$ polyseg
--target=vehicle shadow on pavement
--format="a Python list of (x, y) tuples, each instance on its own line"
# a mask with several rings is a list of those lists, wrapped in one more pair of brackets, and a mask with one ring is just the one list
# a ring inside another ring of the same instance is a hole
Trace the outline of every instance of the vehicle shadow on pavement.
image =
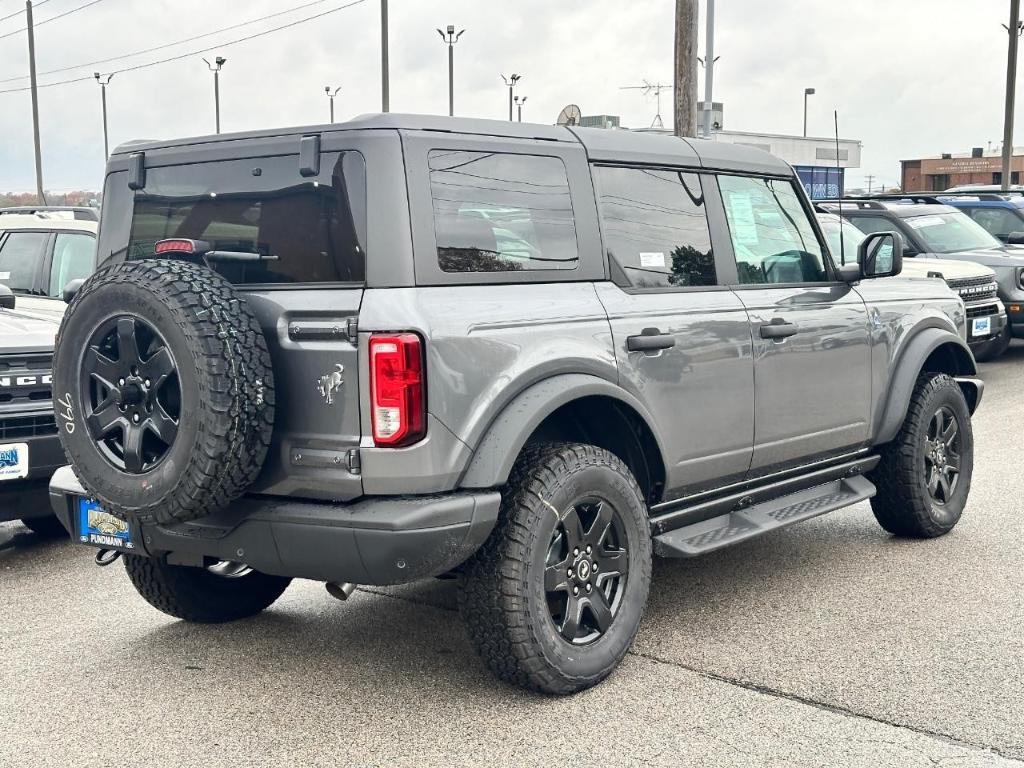
[(0, 524), (0, 562), (6, 557), (13, 557), (22, 552), (31, 550), (37, 552), (44, 549), (52, 549), (66, 544), (70, 546), (71, 542), (68, 537), (56, 537), (37, 534), (19, 523), (11, 523), (9, 524)]

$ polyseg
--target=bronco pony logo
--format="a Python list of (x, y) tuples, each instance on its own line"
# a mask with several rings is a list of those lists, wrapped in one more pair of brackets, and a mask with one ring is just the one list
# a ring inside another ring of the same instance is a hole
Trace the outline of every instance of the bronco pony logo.
[(335, 370), (330, 373), (324, 375), (319, 378), (317, 388), (320, 394), (324, 399), (327, 405), (332, 405), (334, 402), (334, 395), (340, 388), (344, 382), (342, 375), (344, 370), (344, 366), (340, 364), (335, 364)]

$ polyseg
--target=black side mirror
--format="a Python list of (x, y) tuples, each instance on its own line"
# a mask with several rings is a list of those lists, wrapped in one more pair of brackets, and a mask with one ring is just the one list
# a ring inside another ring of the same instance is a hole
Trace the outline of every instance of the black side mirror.
[(873, 278), (895, 276), (901, 274), (903, 259), (903, 241), (896, 232), (879, 232), (870, 234), (861, 242), (858, 251), (858, 260), (863, 278)]
[(0, 308), (9, 309), (13, 309), (15, 306), (15, 293), (7, 286), (0, 283)]
[(1013, 245), (1017, 245), (1024, 244), (1024, 232), (1010, 232), (1007, 237), (1007, 243)]
[(62, 298), (65, 303), (70, 304), (81, 288), (85, 281), (81, 277), (70, 281), (64, 288), (62, 292)]

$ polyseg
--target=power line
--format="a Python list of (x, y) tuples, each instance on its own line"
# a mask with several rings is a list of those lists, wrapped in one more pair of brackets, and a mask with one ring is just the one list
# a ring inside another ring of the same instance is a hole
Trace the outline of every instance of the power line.
[[(329, 0), (314, 0), (305, 4), (247, 21), (239, 23), (198, 35), (136, 51), (107, 58), (53, 69), (38, 73), (42, 76), (88, 67), (150, 53), (212, 36), (246, 26), (322, 4)], [(0, 79), (0, 83), (4, 83), (27, 79), (27, 75)]]
[[(13, 18), (25, 12), (23, 9), (19, 9), (19, 10), (8, 15), (0, 18), (0, 22)], [(40, 2), (34, 4), (32, 9), (37, 9), (51, 0), (40, 0)]]
[[(107, 74), (116, 74), (133, 71), (179, 60), (218, 49), (245, 42), (279, 31), (293, 27), (366, 2), (366, 0), (355, 0), (338, 7), (276, 27), (227, 42), (218, 44), (159, 60), (112, 71)], [(88, 75), (51, 83), (38, 85), (39, 89), (92, 80), (94, 76)], [(31, 87), (20, 87), (11, 89), (0, 90), (0, 94), (29, 91)]]
[[(89, 2), (34, 24), (35, 28), (88, 8), (102, 1), (103, 0), (90, 0)], [(0, 40), (28, 30), (26, 26), (17, 30), (0, 35)], [(48, 0), (44, 0), (33, 7), (34, 9)]]

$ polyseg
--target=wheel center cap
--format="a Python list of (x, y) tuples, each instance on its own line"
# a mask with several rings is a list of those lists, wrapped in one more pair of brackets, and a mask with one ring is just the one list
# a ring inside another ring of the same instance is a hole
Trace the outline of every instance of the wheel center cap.
[(143, 392), (139, 385), (133, 382), (128, 382), (119, 389), (115, 400), (120, 404), (128, 405), (140, 403), (143, 397)]
[(577, 564), (577, 573), (580, 580), (585, 581), (589, 578), (592, 569), (591, 564), (588, 560), (584, 559)]

